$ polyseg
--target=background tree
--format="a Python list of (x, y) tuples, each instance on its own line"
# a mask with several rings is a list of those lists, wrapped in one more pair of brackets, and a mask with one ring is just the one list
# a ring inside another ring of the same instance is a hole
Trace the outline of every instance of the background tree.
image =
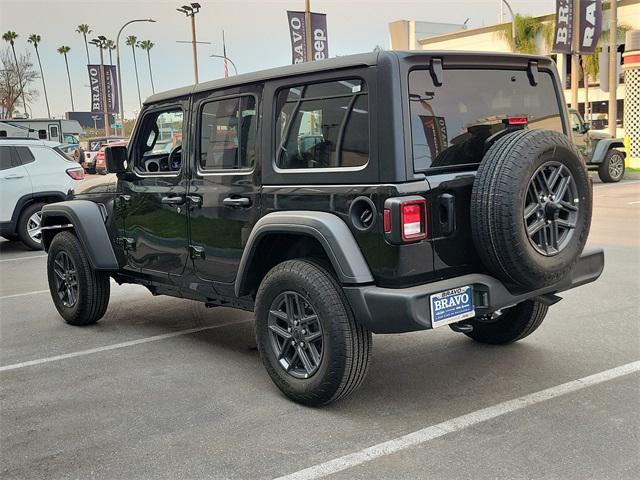
[(41, 36), (37, 34), (31, 34), (28, 39), (29, 43), (33, 44), (36, 54), (43, 86), (45, 101), (47, 109), (48, 118), (51, 118), (51, 114), (48, 99), (45, 80), (39, 54), (38, 46), (41, 40)]
[(70, 47), (66, 46), (62, 46), (57, 49), (58, 53), (64, 56), (66, 68), (68, 79), (69, 89), (71, 101), (71, 111), (75, 111), (74, 103), (73, 98), (73, 94), (70, 75), (67, 55), (70, 51)]
[(108, 51), (109, 55), (109, 61), (110, 65), (113, 65), (112, 55), (112, 51), (116, 49), (116, 45), (114, 41), (109, 39), (106, 43), (106, 47)]
[(77, 26), (76, 32), (82, 34), (84, 39), (85, 46), (87, 59), (87, 64), (91, 64), (90, 59), (87, 39), (87, 35), (91, 33), (92, 33), (92, 31), (89, 26), (88, 24), (81, 24)]
[(16, 55), (15, 46), (15, 41), (18, 37), (17, 33), (12, 31), (8, 31), (2, 35), (2, 39), (10, 44), (14, 59), (18, 81), (22, 95), (22, 100), (23, 100), (25, 115), (27, 111), (27, 107), (26, 100), (24, 94), (24, 90), (21, 72), (19, 65), (18, 59)]
[[(18, 102), (22, 97), (26, 103), (30, 103), (36, 100), (38, 95), (37, 90), (28, 87), (40, 77), (30, 60), (29, 53), (21, 54), (17, 59), (17, 64), (10, 48), (6, 47), (0, 51), (0, 102), (4, 108), (5, 117), (12, 118)], [(18, 78), (18, 70), (20, 73), (20, 78)]]
[(136, 54), (135, 49), (137, 45), (137, 36), (131, 35), (126, 38), (126, 44), (132, 48), (133, 57), (134, 63), (134, 67), (136, 80), (139, 104), (141, 108), (141, 97), (140, 90), (138, 73), (137, 66)]
[(138, 46), (147, 53), (149, 71), (152, 90), (152, 93), (155, 93), (153, 78), (152, 74), (152, 70), (150, 58), (150, 51), (154, 46), (155, 45), (152, 41), (148, 40), (146, 40), (138, 42)]
[(499, 32), (500, 36), (507, 41), (513, 51), (519, 53), (538, 54), (538, 36), (541, 34), (548, 50), (553, 37), (553, 25), (551, 24), (542, 22), (538, 17), (515, 15), (515, 46), (513, 36), (511, 23), (504, 24)]

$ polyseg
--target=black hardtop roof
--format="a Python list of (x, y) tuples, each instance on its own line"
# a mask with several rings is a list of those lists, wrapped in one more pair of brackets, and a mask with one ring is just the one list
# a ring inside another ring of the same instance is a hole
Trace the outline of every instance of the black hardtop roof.
[(200, 92), (219, 89), (273, 79), (331, 70), (336, 70), (353, 67), (375, 66), (384, 58), (397, 60), (418, 57), (444, 57), (445, 67), (448, 59), (453, 60), (458, 59), (471, 60), (475, 63), (480, 64), (504, 63), (504, 61), (509, 59), (526, 66), (526, 60), (536, 60), (542, 65), (551, 63), (551, 58), (542, 56), (486, 52), (444, 51), (438, 51), (416, 50), (417, 51), (387, 51), (364, 53), (338, 57), (317, 61), (278, 67), (205, 82), (173, 89), (155, 94), (147, 98), (144, 103), (150, 104), (169, 100)]

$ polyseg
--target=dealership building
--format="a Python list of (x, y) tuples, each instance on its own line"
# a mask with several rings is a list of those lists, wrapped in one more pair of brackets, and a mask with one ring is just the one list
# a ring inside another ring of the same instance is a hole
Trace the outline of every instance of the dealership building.
[[(401, 20), (389, 24), (391, 50), (447, 50), (501, 52), (512, 52), (508, 39), (511, 32), (511, 23), (502, 23), (476, 28), (467, 28), (463, 25), (446, 24)], [(588, 89), (591, 117), (595, 128), (605, 128), (608, 124), (608, 92), (600, 89), (600, 78), (590, 78)], [(537, 39), (538, 53), (551, 55), (556, 61), (562, 82), (567, 103), (571, 101), (570, 81), (571, 77), (571, 60), (569, 54), (550, 54), (550, 47), (546, 43), (544, 34), (540, 33)], [(618, 0), (618, 24), (633, 30), (640, 30), (640, 0)], [(623, 67), (623, 54), (625, 50), (624, 38), (618, 38), (619, 84), (615, 95), (618, 100), (618, 113), (617, 124), (619, 128), (623, 126), (625, 90)], [(583, 82), (580, 78), (578, 96), (579, 110), (584, 114), (585, 91)], [(537, 17), (541, 23), (553, 24), (555, 15), (553, 14)], [(604, 9), (602, 25), (604, 30), (608, 28), (609, 11)]]

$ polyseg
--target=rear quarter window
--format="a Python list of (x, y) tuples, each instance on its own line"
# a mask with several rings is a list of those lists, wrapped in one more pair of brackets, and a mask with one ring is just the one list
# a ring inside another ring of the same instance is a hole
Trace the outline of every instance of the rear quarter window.
[(483, 157), (485, 140), (505, 127), (508, 117), (526, 117), (527, 129), (546, 129), (564, 132), (557, 95), (551, 75), (540, 71), (538, 86), (531, 86), (526, 71), (492, 70), (464, 70), (448, 69), (444, 71), (443, 85), (436, 87), (428, 70), (412, 70), (409, 75), (409, 92), (414, 169), (419, 172), (430, 168), (479, 163)]

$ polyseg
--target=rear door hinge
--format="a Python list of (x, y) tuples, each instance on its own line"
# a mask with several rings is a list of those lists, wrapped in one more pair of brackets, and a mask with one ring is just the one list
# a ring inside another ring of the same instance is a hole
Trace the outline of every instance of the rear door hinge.
[(538, 61), (532, 60), (528, 63), (527, 75), (529, 80), (529, 81), (532, 86), (537, 86), (538, 84)]
[(430, 71), (430, 75), (431, 75), (434, 86), (442, 86), (443, 82), (443, 64), (441, 58), (431, 58), (429, 67)]
[(205, 251), (204, 247), (196, 245), (189, 245), (189, 249), (190, 257), (193, 260), (200, 258), (201, 259), (205, 259)]

